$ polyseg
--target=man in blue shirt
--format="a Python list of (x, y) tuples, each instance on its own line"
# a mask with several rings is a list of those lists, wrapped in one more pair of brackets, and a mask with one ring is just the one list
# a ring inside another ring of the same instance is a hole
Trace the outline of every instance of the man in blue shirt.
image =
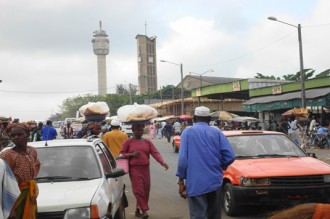
[(325, 139), (327, 143), (328, 148), (330, 145), (330, 141), (327, 135), (327, 134), (329, 130), (327, 127), (321, 127), (317, 129), (317, 131), (316, 136), (314, 140), (314, 144), (316, 145), (318, 144), (318, 140), (317, 136), (323, 136)]
[(171, 141), (171, 137), (173, 128), (171, 124), (168, 122), (166, 122), (166, 124), (163, 129), (164, 134), (167, 140), (167, 142), (170, 142)]
[(235, 155), (230, 143), (221, 131), (217, 128), (208, 125), (211, 119), (209, 108), (202, 106), (195, 109), (194, 121), (197, 122), (192, 126), (188, 127), (182, 132), (181, 137), (180, 147), (177, 172), (176, 174), (179, 178), (178, 182), (179, 186), (179, 194), (184, 198), (188, 198), (189, 209), (190, 213), (190, 219), (221, 219), (221, 191), (223, 172), (235, 159)]
[(52, 126), (52, 123), (49, 119), (46, 123), (46, 127), (45, 125), (42, 129), (42, 140), (44, 141), (48, 140), (52, 140), (56, 138), (57, 134), (57, 133), (56, 129)]

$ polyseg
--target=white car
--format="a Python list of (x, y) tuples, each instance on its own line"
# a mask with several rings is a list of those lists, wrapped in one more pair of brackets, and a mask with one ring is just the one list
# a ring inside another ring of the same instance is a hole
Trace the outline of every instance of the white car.
[(40, 171), (36, 179), (39, 189), (39, 195), (37, 199), (38, 207), (38, 218), (58, 218), (65, 219), (102, 218), (125, 219), (125, 207), (128, 206), (125, 194), (125, 187), (122, 177), (125, 174), (123, 169), (117, 168), (117, 164), (108, 148), (99, 138), (88, 138), (86, 139), (76, 139), (58, 140), (35, 142), (29, 142), (29, 145), (36, 148), (41, 165)]

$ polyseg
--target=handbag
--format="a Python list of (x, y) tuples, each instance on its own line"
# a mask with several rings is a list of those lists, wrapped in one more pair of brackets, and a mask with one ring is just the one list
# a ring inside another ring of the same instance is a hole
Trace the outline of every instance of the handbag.
[(124, 158), (120, 158), (116, 160), (117, 164), (118, 167), (124, 170), (124, 171), (127, 175), (129, 172), (129, 160)]

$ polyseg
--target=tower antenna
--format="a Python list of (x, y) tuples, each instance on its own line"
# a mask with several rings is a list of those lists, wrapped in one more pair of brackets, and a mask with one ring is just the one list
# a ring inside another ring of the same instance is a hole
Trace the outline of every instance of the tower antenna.
[(100, 32), (101, 34), (102, 26), (102, 21), (99, 21), (100, 28)]
[(147, 23), (145, 19), (145, 36), (147, 36)]

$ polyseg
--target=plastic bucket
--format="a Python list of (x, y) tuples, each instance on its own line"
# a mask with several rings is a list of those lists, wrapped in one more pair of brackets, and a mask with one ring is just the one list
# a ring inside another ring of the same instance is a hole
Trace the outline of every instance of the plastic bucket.
[(117, 161), (116, 159), (117, 165), (118, 167), (124, 169), (124, 170), (126, 174), (129, 172), (129, 160), (127, 159), (118, 159)]

